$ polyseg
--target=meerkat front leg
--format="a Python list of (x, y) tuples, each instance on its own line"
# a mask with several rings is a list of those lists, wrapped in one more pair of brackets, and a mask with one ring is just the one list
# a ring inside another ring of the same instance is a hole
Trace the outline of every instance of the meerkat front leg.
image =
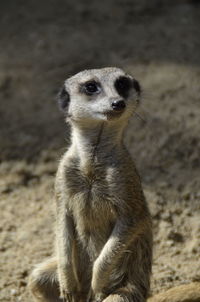
[[(115, 284), (116, 270), (119, 263), (119, 259), (123, 259), (123, 257), (126, 257), (126, 252), (129, 248), (129, 245), (134, 243), (133, 242), (140, 236), (145, 232), (145, 229), (149, 224), (148, 218), (144, 217), (144, 218), (137, 222), (133, 222), (131, 218), (127, 218), (121, 219), (117, 222), (108, 240), (104, 246), (99, 256), (94, 263), (93, 268), (92, 282), (91, 285), (93, 296), (92, 300), (97, 301), (101, 301), (107, 296), (110, 289), (110, 284)], [(135, 293), (135, 297), (133, 291), (130, 296), (137, 298), (133, 301), (145, 301), (145, 299), (137, 300), (139, 289), (137, 289), (137, 284), (133, 284), (133, 286), (129, 285), (126, 289), (122, 289), (122, 293), (130, 290), (131, 292), (134, 287)], [(149, 271), (145, 271), (141, 273), (143, 274), (149, 275)], [(119, 272), (118, 278), (123, 277), (123, 271), (121, 277)], [(151, 259), (149, 259), (149, 263), (151, 263)], [(139, 281), (140, 276), (137, 276)], [(151, 255), (148, 256), (151, 258)], [(142, 264), (141, 269), (142, 271)]]
[(78, 295), (79, 290), (78, 281), (75, 276), (75, 270), (73, 261), (73, 257), (75, 245), (74, 230), (74, 225), (72, 217), (68, 214), (66, 208), (65, 201), (60, 198), (57, 201), (57, 233), (56, 231), (57, 239), (57, 244), (58, 266), (58, 278), (60, 290), (60, 297), (64, 299), (64, 301), (69, 302), (74, 302), (78, 299)]

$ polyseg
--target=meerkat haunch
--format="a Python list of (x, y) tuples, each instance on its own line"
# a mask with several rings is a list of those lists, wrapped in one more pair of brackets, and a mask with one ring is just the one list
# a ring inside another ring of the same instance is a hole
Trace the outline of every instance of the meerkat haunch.
[(29, 284), (36, 301), (47, 302), (56, 302), (60, 301), (73, 302), (112, 302), (123, 302), (127, 301), (145, 302), (148, 294), (150, 280), (152, 256), (152, 234), (151, 217), (143, 193), (139, 176), (130, 156), (123, 143), (123, 135), (129, 119), (134, 113), (140, 98), (140, 86), (138, 82), (119, 68), (104, 68), (100, 69), (85, 70), (66, 80), (59, 96), (59, 103), (66, 116), (66, 121), (72, 125), (71, 145), (60, 161), (55, 183), (56, 203), (56, 255), (36, 267), (31, 275)]

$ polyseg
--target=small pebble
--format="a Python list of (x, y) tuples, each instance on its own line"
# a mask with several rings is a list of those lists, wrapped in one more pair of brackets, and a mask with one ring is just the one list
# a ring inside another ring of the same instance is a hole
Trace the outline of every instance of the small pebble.
[(17, 290), (15, 289), (11, 289), (10, 292), (12, 296), (15, 296), (17, 294)]

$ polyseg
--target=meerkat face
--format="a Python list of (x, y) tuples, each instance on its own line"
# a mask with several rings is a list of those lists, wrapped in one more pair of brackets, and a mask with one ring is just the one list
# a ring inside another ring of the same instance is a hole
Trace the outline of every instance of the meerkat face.
[(132, 115), (138, 104), (141, 92), (141, 89), (139, 83), (129, 75), (125, 74), (123, 70), (116, 68), (104, 68), (98, 69), (86, 70), (79, 73), (66, 80), (63, 87), (60, 92), (58, 100), (61, 108), (65, 113), (68, 121), (101, 121), (114, 121), (123, 119), (127, 119)]

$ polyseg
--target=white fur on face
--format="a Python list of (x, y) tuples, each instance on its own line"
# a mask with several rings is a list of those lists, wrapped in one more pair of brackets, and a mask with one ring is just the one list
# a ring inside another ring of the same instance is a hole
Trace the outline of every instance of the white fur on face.
[[(123, 70), (116, 68), (104, 68), (98, 69), (86, 70), (81, 72), (70, 78), (65, 82), (65, 86), (70, 95), (70, 103), (68, 111), (68, 115), (72, 120), (81, 121), (103, 121), (124, 119), (128, 119), (133, 113), (136, 107), (138, 98), (138, 94), (133, 88), (130, 90), (129, 97), (125, 99), (119, 95), (115, 88), (114, 84), (117, 78), (121, 76), (131, 77), (125, 74)], [(101, 89), (100, 93), (96, 94), (90, 96), (81, 91), (81, 86), (88, 81), (92, 81), (94, 80), (100, 85)], [(111, 105), (113, 101), (117, 101), (120, 100), (124, 100), (126, 107), (123, 113), (119, 114), (115, 114)]]

